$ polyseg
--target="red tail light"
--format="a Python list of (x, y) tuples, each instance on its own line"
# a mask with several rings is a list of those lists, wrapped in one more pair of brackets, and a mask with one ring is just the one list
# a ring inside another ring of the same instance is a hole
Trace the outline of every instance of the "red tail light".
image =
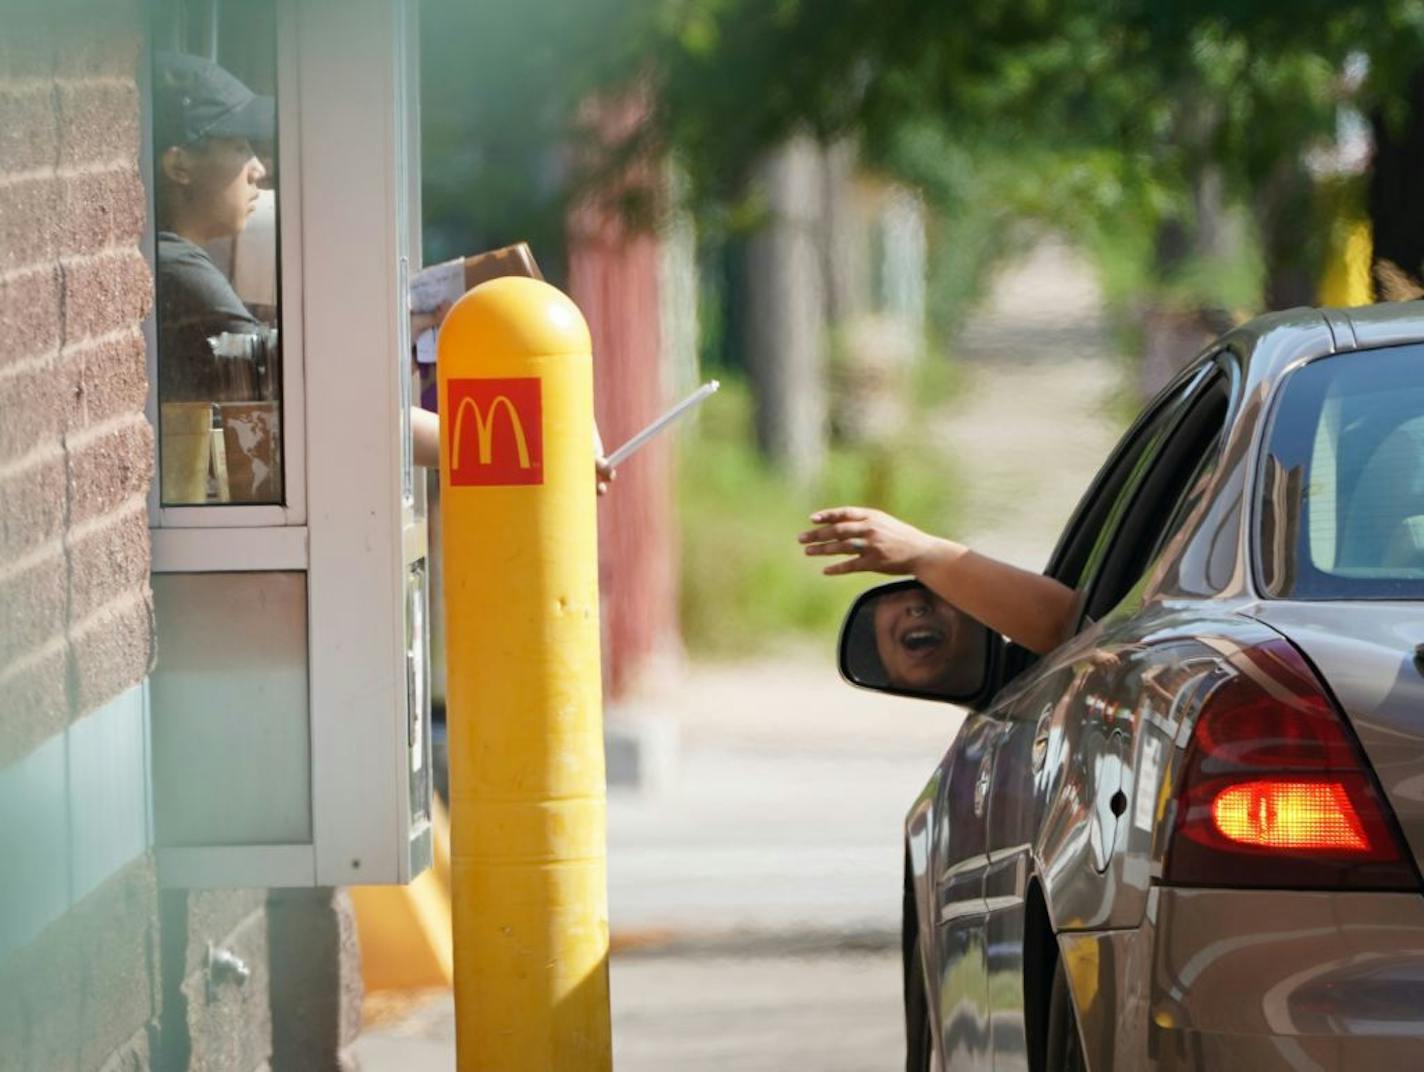
[(1263, 779), (1225, 787), (1212, 800), (1212, 819), (1217, 831), (1232, 842), (1272, 849), (1367, 853), (1371, 846), (1344, 786), (1338, 781), (1307, 782), (1295, 780)]
[(1233, 664), (1234, 674), (1213, 689), (1200, 710), (1175, 794), (1177, 813), (1164, 871), (1165, 881), (1178, 885), (1322, 888), (1417, 889), (1418, 881), (1358, 747), (1309, 667), (1293, 647), (1283, 640), (1248, 649)]

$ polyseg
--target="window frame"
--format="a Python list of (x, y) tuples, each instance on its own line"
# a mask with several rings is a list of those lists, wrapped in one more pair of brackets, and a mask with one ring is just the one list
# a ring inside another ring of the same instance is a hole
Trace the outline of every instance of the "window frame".
[[(279, 184), (285, 436), (289, 436), (285, 505), (246, 504), (161, 507), (157, 458), (149, 501), (154, 574), (300, 572), (306, 577), (310, 839), (304, 843), (156, 844), (154, 854), (161, 888), (298, 887), (408, 882), (431, 864), (433, 829), (428, 796), (428, 751), (413, 753), (414, 740), (429, 748), (429, 706), (412, 704), (409, 599), (417, 598), (426, 625), (419, 654), (428, 659), (429, 588), (412, 595), (412, 566), (429, 560), (422, 471), (408, 499), (401, 491), (410, 437), (402, 432), (401, 376), (408, 376), (406, 269), (419, 267), (418, 207), (402, 201), (418, 189), (418, 10), (413, 0), (352, 0), (343, 6), (276, 0)], [(152, 81), (144, 72), (142, 153), (152, 198)], [(156, 325), (151, 314), (145, 325), (150, 383), (156, 383)], [(222, 769), (221, 747), (181, 759)], [(141, 239), (152, 266), (157, 235), (151, 222)], [(150, 735), (167, 732), (156, 706), (150, 715)], [(150, 25), (145, 60), (164, 38)], [(152, 389), (146, 415), (158, 416)]]
[[(277, 190), (281, 345), (283, 504), (163, 505), (161, 494), (161, 441), (155, 432), (154, 470), (148, 496), (153, 572), (230, 571), (248, 572), (307, 568), (306, 374), (304, 357), (301, 140), (296, 8), (292, 4), (276, 0), (276, 30), (278, 183)], [(142, 241), (143, 252), (156, 279), (156, 232), (151, 65), (157, 28), (150, 26), (143, 51), (140, 168), (147, 193), (148, 215)], [(156, 302), (143, 324), (150, 388), (145, 409), (152, 428), (159, 428)]]

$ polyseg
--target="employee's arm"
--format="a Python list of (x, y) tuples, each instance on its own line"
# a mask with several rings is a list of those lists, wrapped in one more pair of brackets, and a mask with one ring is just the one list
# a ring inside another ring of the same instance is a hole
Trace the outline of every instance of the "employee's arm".
[(439, 416), (435, 413), (413, 406), (410, 415), (413, 455), (414, 463), (418, 466), (431, 469), (438, 469), (440, 458)]
[(1074, 590), (1053, 579), (976, 552), (963, 545), (927, 534), (881, 511), (856, 506), (821, 511), (811, 517), (818, 527), (799, 535), (807, 555), (850, 555), (848, 559), (826, 566), (824, 574), (841, 574), (864, 571), (913, 576), (946, 601), (981, 622), (1034, 652), (1045, 653), (1060, 644), (1067, 636), (1079, 603)]

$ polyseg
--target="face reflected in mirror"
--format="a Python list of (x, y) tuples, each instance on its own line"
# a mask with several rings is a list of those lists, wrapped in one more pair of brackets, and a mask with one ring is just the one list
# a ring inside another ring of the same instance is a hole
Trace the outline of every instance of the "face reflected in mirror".
[(966, 697), (978, 691), (983, 682), (987, 657), (987, 632), (984, 627), (920, 585), (899, 586), (861, 600), (848, 627), (843, 669), (855, 684), (938, 698)]
[(952, 671), (958, 615), (947, 603), (923, 589), (907, 589), (878, 598), (873, 609), (875, 641), (877, 652), (890, 682), (898, 686), (918, 690), (932, 690)]

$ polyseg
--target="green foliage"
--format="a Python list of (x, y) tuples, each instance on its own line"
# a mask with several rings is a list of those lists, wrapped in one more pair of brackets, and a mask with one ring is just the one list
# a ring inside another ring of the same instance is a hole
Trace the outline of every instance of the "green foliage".
[(637, 68), (623, 65), (631, 22), (645, 15), (647, 0), (517, 0), (421, 0), (421, 99), (423, 207), (428, 262), (519, 240), (529, 240), (547, 267), (557, 272), (571, 187), (568, 178), (581, 141), (579, 111), (589, 95), (618, 72), (621, 82), (635, 78)]
[(799, 489), (769, 468), (752, 447), (751, 398), (744, 382), (730, 381), (704, 409), (682, 447), (678, 489), (682, 535), (682, 626), (685, 640), (694, 655), (729, 656), (763, 649), (769, 644), (811, 639), (829, 647), (853, 596), (879, 579), (872, 575), (824, 577), (819, 569), (830, 560), (804, 556), (794, 537), (810, 526), (809, 515), (820, 507), (855, 504), (881, 507), (931, 531), (948, 531), (954, 508), (954, 475), (944, 459), (914, 435), (875, 454), (835, 450), (816, 489)]
[[(569, 198), (639, 154), (671, 152), (682, 161), (702, 232), (733, 233), (755, 223), (757, 207), (743, 202), (748, 165), (793, 130), (860, 135), (870, 160), (926, 190), (940, 236), (934, 267), (935, 322), (942, 332), (974, 297), (996, 258), (1012, 250), (1010, 221), (1036, 217), (1076, 235), (1118, 228), (1181, 240), (1155, 244), (1137, 279), (1159, 300), (1219, 303), (1221, 266), (1195, 257), (1202, 206), (1194, 199), (1206, 175), (1220, 176), (1231, 201), (1247, 210), (1260, 234), (1261, 263), (1244, 274), (1316, 273), (1324, 249), (1304, 155), (1334, 135), (1341, 105), (1400, 118), (1410, 76), (1424, 53), (1424, 4), (1417, 0), (984, 0), (952, 5), (899, 0), (537, 0), (422, 0), (427, 245), (431, 258), (524, 237), (557, 263)], [(623, 141), (595, 148), (585, 126), (590, 98), (616, 99), (633, 91), (649, 104), (646, 121), (623, 128)], [(620, 197), (649, 217), (646, 191), (623, 189)], [(1343, 76), (1348, 60), (1367, 72), (1362, 85)], [(1229, 294), (1251, 289), (1234, 269)]]

